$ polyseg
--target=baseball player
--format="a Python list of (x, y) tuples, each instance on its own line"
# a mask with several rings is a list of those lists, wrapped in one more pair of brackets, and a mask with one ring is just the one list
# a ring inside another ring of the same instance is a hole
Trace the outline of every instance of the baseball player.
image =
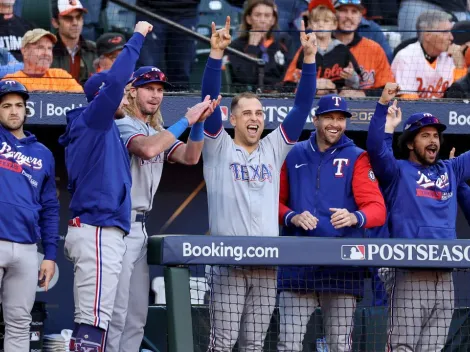
[[(403, 133), (399, 140), (400, 149), (408, 156), (403, 160), (397, 160), (384, 141), (386, 119), (401, 119), (401, 112), (395, 101), (389, 108), (389, 104), (400, 89), (396, 83), (387, 83), (383, 91), (370, 124), (367, 140), (367, 148), (373, 169), (379, 181), (388, 207), (390, 234), (392, 238), (418, 238), (424, 242), (429, 239), (456, 239), (455, 224), (457, 205), (456, 195), (460, 182), (470, 179), (470, 151), (450, 160), (438, 160), (438, 154), (440, 149), (442, 133), (447, 127), (430, 113), (415, 113), (405, 121)], [(414, 270), (394, 269), (392, 274), (389, 333), (387, 350), (395, 351), (440, 351), (445, 343), (454, 308), (454, 296), (451, 270)]]
[(70, 206), (71, 217), (65, 242), (65, 254), (74, 264), (74, 278), (75, 326), (70, 344), (70, 351), (101, 352), (104, 344), (104, 333), (107, 329), (112, 314), (114, 301), (125, 248), (124, 236), (130, 231), (131, 207), (130, 191), (131, 187), (131, 178), (128, 152), (121, 140), (119, 130), (113, 119), (123, 116), (122, 107), (128, 103), (123, 91), (130, 78), (146, 35), (153, 29), (148, 22), (138, 22), (135, 27), (134, 34), (124, 47), (110, 70), (93, 75), (85, 84), (84, 89), (89, 105), (69, 111), (67, 115), (67, 126), (65, 134), (61, 136), (60, 142), (65, 148), (65, 153), (71, 199)]
[[(282, 236), (299, 236), (361, 238), (365, 237), (365, 229), (382, 226), (386, 219), (386, 210), (383, 198), (374, 175), (366, 152), (355, 145), (353, 141), (344, 135), (346, 129), (347, 119), (351, 116), (344, 98), (334, 94), (322, 97), (319, 101), (313, 121), (316, 129), (308, 140), (297, 143), (287, 156), (281, 171), (279, 210), (279, 221), (282, 226)], [(365, 271), (354, 267), (330, 267), (326, 269), (307, 267), (279, 267), (278, 279), (280, 327), (278, 351), (303, 351), (302, 342), (311, 315), (317, 307), (321, 306), (324, 323), (326, 341), (331, 352), (351, 350), (351, 335), (353, 324), (353, 318), (357, 299), (363, 295), (363, 281)], [(348, 259), (362, 259), (365, 255), (352, 245), (347, 251)]]
[[(261, 135), (264, 129), (264, 118), (262, 106), (257, 96), (251, 93), (242, 93), (232, 98), (230, 121), (234, 128), (234, 139), (224, 130), (219, 107), (204, 123), (205, 140), (203, 149), (204, 177), (207, 186), (210, 234), (220, 236), (279, 236), (279, 229), (276, 221), (278, 206), (280, 169), (287, 154), (299, 137), (311, 109), (316, 88), (316, 74), (315, 55), (317, 51), (315, 34), (306, 34), (302, 27), (300, 38), (305, 56), (302, 73), (293, 108), (279, 127), (262, 139)], [(238, 338), (240, 351), (261, 351), (276, 299), (276, 270), (272, 268), (211, 266), (206, 269), (210, 288), (210, 351), (231, 351)], [(219, 95), (221, 81), (221, 68), (224, 49), (230, 44), (230, 20), (228, 17), (225, 27), (217, 31), (212, 23), (211, 51), (203, 77), (202, 96), (209, 94), (213, 100)]]
[[(143, 337), (148, 312), (149, 272), (147, 261), (147, 236), (145, 225), (147, 214), (151, 211), (155, 194), (158, 188), (162, 173), (165, 157), (172, 162), (193, 165), (197, 163), (200, 157), (203, 145), (203, 120), (213, 112), (215, 106), (219, 101), (210, 101), (209, 96), (202, 102), (189, 109), (184, 117), (165, 130), (161, 124), (160, 111), (164, 89), (170, 87), (166, 77), (158, 68), (145, 66), (138, 69), (133, 75), (133, 81), (127, 95), (129, 103), (125, 110), (129, 115), (116, 121), (123, 141), (127, 148), (131, 158), (131, 172), (133, 183), (131, 190), (131, 201), (132, 205), (130, 233), (124, 238), (126, 249), (122, 264), (112, 318), (107, 334), (106, 352), (117, 352), (138, 351)], [(186, 145), (177, 139), (189, 125), (193, 125)]]
[(45, 256), (40, 266), (39, 277), (40, 286), (47, 291), (49, 283), (55, 272), (55, 262), (58, 243), (59, 205), (56, 192), (55, 175), (55, 162), (51, 151), (38, 141), (34, 135), (23, 130), (27, 112), (26, 101), (30, 98), (26, 88), (19, 82), (12, 80), (0, 81), (0, 180), (2, 187), (0, 194), (0, 303), (2, 303), (5, 329), (4, 352), (30, 351), (30, 336), (31, 312), (34, 303), (38, 281), (37, 243), (40, 238)]

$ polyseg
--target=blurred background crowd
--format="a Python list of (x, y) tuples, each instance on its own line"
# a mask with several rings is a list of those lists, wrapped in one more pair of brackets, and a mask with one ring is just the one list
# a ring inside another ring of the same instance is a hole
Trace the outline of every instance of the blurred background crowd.
[(31, 91), (53, 91), (82, 92), (83, 83), (94, 73), (110, 67), (131, 34), (136, 21), (146, 20), (154, 24), (154, 30), (146, 41), (137, 66), (151, 65), (159, 67), (166, 75), (177, 91), (196, 91), (200, 89), (200, 80), (209, 50), (208, 40), (212, 20), (219, 26), (224, 25), (226, 16), (231, 17), (233, 43), (224, 60), (223, 92), (236, 92), (248, 90), (260, 93), (294, 93), (299, 79), (302, 59), (298, 33), (301, 21), (317, 35), (319, 50), (317, 56), (318, 75), (317, 94), (322, 95), (334, 92), (346, 97), (376, 96), (387, 82), (394, 81), (400, 84), (403, 99), (433, 98), (468, 98), (470, 94), (470, 77), (467, 70), (470, 65), (470, 0), (182, 0), (9, 0), (0, 0), (0, 78), (20, 80)]

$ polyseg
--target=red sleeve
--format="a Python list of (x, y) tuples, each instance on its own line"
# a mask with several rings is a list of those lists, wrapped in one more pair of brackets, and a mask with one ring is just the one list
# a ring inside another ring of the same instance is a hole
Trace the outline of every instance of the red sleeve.
[(365, 219), (358, 219), (360, 226), (366, 228), (379, 227), (385, 224), (386, 218), (386, 209), (384, 200), (371, 166), (368, 155), (365, 151), (356, 161), (354, 168), (352, 185), (355, 202), (358, 206), (359, 212)]
[(289, 184), (288, 180), (287, 167), (285, 161), (281, 169), (280, 178), (279, 206), (279, 210), (278, 214), (279, 224), (284, 226), (284, 216), (292, 210), (286, 205), (288, 201), (289, 197)]

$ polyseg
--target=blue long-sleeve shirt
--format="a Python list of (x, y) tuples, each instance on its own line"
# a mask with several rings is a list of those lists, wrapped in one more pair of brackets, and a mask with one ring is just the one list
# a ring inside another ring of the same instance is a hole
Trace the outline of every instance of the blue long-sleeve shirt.
[(422, 165), (406, 160), (396, 160), (391, 149), (386, 145), (384, 131), (388, 106), (378, 103), (373, 117), (370, 124), (367, 139), (367, 149), (374, 172), (379, 180), (390, 215), (390, 234), (392, 238), (452, 239), (456, 239), (455, 222), (457, 211), (457, 189), (461, 182), (470, 178), (470, 152), (465, 153), (456, 158), (449, 160), (439, 160), (436, 164), (429, 166)]
[(0, 182), (1, 186), (0, 199), (0, 239), (13, 242), (27, 244), (34, 244), (41, 240), (44, 252), (44, 260), (55, 260), (59, 238), (59, 205), (56, 192), (55, 173), (55, 164), (53, 156), (49, 149), (37, 141), (35, 136), (25, 131), (26, 138), (18, 139), (0, 125)]
[[(293, 107), (282, 123), (281, 128), (288, 141), (293, 142), (297, 141), (304, 127), (307, 118), (311, 110), (314, 98), (314, 94), (310, 93), (316, 91), (316, 80), (311, 78), (316, 76), (316, 63), (308, 64), (304, 63), (302, 69), (302, 76), (299, 83)], [(202, 83), (202, 98), (209, 94), (212, 99), (216, 99), (220, 92), (221, 82), (221, 72), (222, 60), (213, 59), (209, 57), (204, 73)], [(204, 124), (204, 131), (206, 135), (213, 136), (217, 136), (223, 128), (221, 112), (218, 106), (212, 115), (207, 118)]]
[(69, 190), (72, 196), (70, 207), (72, 217), (80, 217), (81, 222), (96, 226), (109, 227), (113, 226), (121, 228), (124, 232), (128, 233), (130, 229), (131, 200), (130, 195), (131, 184), (130, 163), (128, 153), (120, 137), (119, 130), (114, 121), (115, 113), (119, 106), (124, 93), (124, 89), (132, 74), (145, 37), (139, 33), (135, 33), (127, 43), (109, 71), (104, 85), (86, 108), (78, 108), (67, 113), (67, 129), (65, 133), (60, 139), (60, 143), (66, 147), (66, 163), (69, 180)]

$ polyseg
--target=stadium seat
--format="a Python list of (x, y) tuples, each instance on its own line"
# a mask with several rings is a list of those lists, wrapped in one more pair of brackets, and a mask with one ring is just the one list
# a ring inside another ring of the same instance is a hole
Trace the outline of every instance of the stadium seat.
[(23, 0), (22, 18), (29, 21), (33, 23), (38, 27), (50, 31), (52, 27), (51, 23), (52, 15), (51, 5), (51, 1), (43, 1), (39, 7), (38, 4), (38, 0)]

